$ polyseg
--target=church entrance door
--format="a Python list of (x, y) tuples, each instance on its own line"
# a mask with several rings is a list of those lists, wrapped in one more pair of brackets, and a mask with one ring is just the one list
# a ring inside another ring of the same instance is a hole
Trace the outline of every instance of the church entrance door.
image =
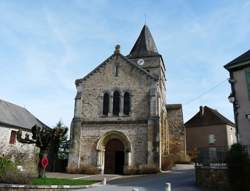
[(109, 174), (121, 174), (123, 173), (124, 161), (125, 156), (124, 151), (124, 146), (122, 142), (118, 139), (112, 139), (108, 141), (105, 147), (105, 164), (104, 173)]

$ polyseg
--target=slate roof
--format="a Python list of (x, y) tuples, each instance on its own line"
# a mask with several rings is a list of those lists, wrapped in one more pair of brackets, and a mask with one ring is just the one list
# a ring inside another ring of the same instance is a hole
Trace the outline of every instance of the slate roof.
[[(204, 107), (201, 106), (200, 109), (200, 111), (193, 116), (190, 120), (185, 123), (185, 127), (187, 128), (192, 127), (199, 127), (213, 125), (218, 125), (225, 124), (233, 126), (235, 126), (234, 123), (225, 117), (217, 111), (213, 109), (206, 106)], [(202, 112), (202, 108), (203, 110), (203, 115)]]
[(160, 56), (156, 47), (154, 40), (150, 31), (147, 25), (144, 25), (140, 34), (128, 56), (128, 58), (135, 58), (153, 56)]
[(43, 123), (32, 114), (26, 109), (22, 107), (6, 101), (0, 99), (0, 124), (4, 125), (5, 126), (10, 126), (10, 127), (26, 129), (31, 130), (31, 128), (35, 125), (42, 127), (42, 126), (49, 127)]
[(224, 66), (225, 68), (229, 70), (233, 68), (240, 67), (247, 65), (250, 65), (250, 50), (248, 50), (248, 51), (244, 53), (230, 62)]

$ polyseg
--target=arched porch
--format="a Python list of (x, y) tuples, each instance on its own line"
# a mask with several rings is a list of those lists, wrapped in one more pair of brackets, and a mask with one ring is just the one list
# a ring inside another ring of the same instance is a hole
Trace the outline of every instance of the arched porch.
[[(109, 131), (100, 137), (98, 141), (96, 146), (97, 154), (97, 165), (101, 170), (104, 174), (104, 170), (109, 173), (111, 172), (116, 173), (121, 171), (116, 169), (112, 171), (111, 165), (116, 166), (116, 167), (114, 168), (119, 168), (121, 167), (117, 167), (118, 162), (124, 161), (124, 166), (130, 166), (131, 164), (131, 143), (128, 138), (125, 134), (119, 131)], [(105, 156), (106, 158), (106, 163), (109, 158), (106, 157), (110, 157), (110, 159), (109, 164), (107, 163), (106, 169), (105, 166)], [(106, 154), (104, 153), (107, 152)]]

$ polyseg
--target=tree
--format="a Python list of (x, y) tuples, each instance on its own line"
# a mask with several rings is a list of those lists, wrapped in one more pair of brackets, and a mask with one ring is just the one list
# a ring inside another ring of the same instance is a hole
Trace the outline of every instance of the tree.
[(55, 140), (58, 140), (66, 134), (68, 130), (67, 128), (57, 128), (57, 127), (52, 129), (44, 126), (42, 128), (37, 125), (33, 126), (31, 130), (32, 132), (32, 138), (30, 138), (28, 133), (26, 133), (25, 138), (22, 138), (22, 131), (20, 128), (17, 134), (17, 140), (22, 143), (30, 144), (34, 144), (39, 148), (40, 148), (39, 156), (38, 169), (38, 176), (41, 177), (45, 177), (46, 167), (47, 167), (49, 162), (48, 157), (48, 151), (50, 147)]
[(227, 156), (227, 157), (228, 177), (231, 188), (231, 190), (249, 191), (250, 189), (250, 181), (249, 183), (250, 177), (250, 160), (248, 154), (245, 150), (243, 146), (240, 144), (234, 144), (233, 146), (232, 144), (230, 151), (228, 151)]
[[(49, 149), (49, 153), (48, 155), (52, 165), (49, 166), (51, 171), (55, 171), (56, 167), (56, 163), (58, 160), (59, 159), (67, 159), (68, 140), (67, 141), (68, 137), (66, 133), (62, 136), (52, 140), (51, 145)], [(63, 124), (64, 123), (60, 120), (56, 125), (54, 128), (61, 129), (63, 132), (64, 130), (65, 129), (69, 129)]]

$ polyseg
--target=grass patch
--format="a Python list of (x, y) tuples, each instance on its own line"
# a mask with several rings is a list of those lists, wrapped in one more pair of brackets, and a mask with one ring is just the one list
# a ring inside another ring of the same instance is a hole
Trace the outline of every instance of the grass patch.
[(93, 184), (99, 182), (95, 180), (73, 179), (67, 179), (51, 178), (36, 178), (32, 180), (32, 184), (35, 185), (88, 185)]

